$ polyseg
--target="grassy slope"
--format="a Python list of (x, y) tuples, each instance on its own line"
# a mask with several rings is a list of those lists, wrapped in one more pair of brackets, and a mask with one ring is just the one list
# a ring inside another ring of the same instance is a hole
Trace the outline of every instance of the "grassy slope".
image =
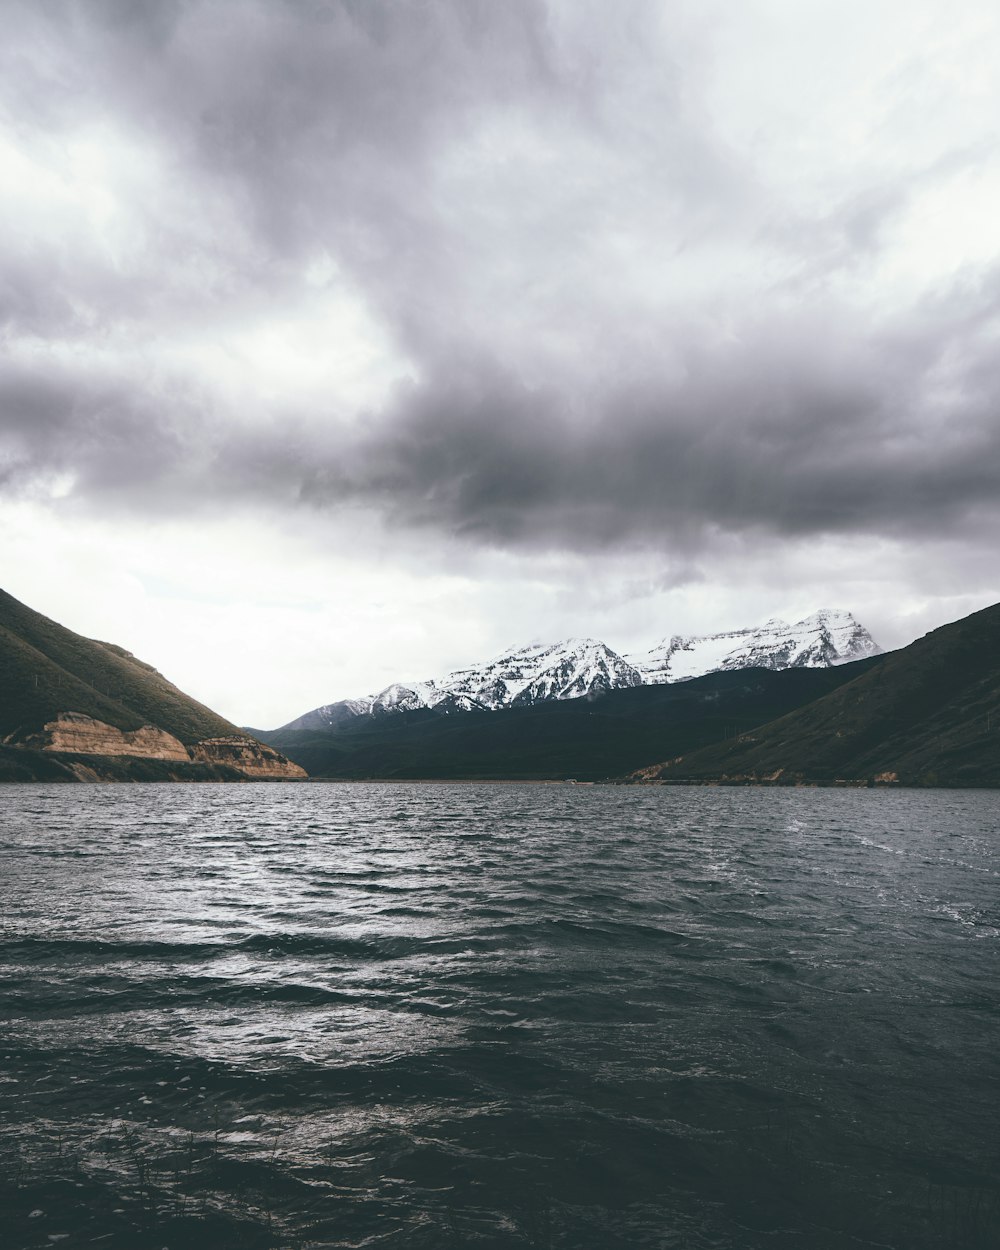
[(441, 714), (425, 711), (378, 717), (362, 717), (330, 731), (275, 731), (256, 734), (317, 776), (350, 778), (445, 779), (547, 779), (573, 777), (584, 780), (612, 777), (758, 725), (825, 694), (874, 662), (868, 660), (836, 669), (752, 670), (714, 674), (687, 682), (619, 691), (592, 701), (581, 699), (497, 712)]
[(36, 612), (0, 590), (0, 738), (18, 729), (36, 729), (62, 711), (81, 712), (127, 731), (148, 723), (156, 725), (189, 744), (207, 737), (239, 732), (232, 724), (183, 693), (156, 671), (117, 647), (81, 637)]
[(934, 631), (899, 651), (878, 658), (869, 671), (815, 703), (784, 716), (741, 742), (725, 742), (696, 752), (662, 769), (664, 780), (704, 780), (743, 776), (766, 777), (781, 768), (783, 780), (869, 779), (881, 773), (895, 772), (902, 783), (934, 785), (1000, 785), (1000, 604)]

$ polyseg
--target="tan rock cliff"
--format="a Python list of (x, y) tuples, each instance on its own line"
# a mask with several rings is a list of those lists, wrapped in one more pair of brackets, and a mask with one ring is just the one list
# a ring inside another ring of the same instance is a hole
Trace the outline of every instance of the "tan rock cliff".
[[(207, 739), (188, 747), (175, 737), (152, 724), (130, 731), (124, 731), (78, 712), (62, 712), (38, 731), (13, 733), (3, 740), (3, 745), (31, 751), (101, 757), (129, 757), (187, 764), (193, 763), (221, 766), (236, 770), (249, 779), (306, 779), (307, 772), (270, 747), (245, 735), (232, 735)], [(85, 763), (71, 768), (82, 780), (87, 779), (78, 770), (87, 771)]]
[(272, 748), (251, 738), (237, 735), (202, 740), (191, 748), (191, 758), (198, 762), (229, 765), (238, 769), (250, 777), (265, 779), (283, 778), (288, 779), (303, 779), (307, 777), (305, 770), (292, 762)]
[(190, 757), (188, 750), (180, 740), (150, 724), (133, 731), (124, 731), (80, 713), (63, 711), (56, 719), (46, 723), (39, 732), (24, 734), (11, 734), (4, 744), (42, 751), (189, 761)]

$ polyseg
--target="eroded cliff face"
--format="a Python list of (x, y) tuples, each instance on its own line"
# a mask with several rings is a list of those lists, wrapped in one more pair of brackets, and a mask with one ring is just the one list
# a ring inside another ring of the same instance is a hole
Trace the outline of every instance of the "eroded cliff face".
[[(112, 758), (161, 761), (170, 764), (212, 766), (204, 771), (215, 779), (300, 780), (308, 777), (305, 771), (272, 748), (247, 736), (235, 735), (206, 739), (189, 747), (172, 735), (151, 724), (129, 732), (76, 712), (63, 712), (36, 731), (19, 731), (3, 739), (3, 745), (29, 752), (42, 752), (54, 755), (91, 757), (91, 761), (63, 761), (79, 780), (113, 779), (102, 772), (97, 761)], [(182, 772), (175, 779), (196, 779), (196, 774)], [(111, 776), (117, 779), (118, 768)]]
[(260, 779), (303, 779), (307, 777), (305, 770), (293, 763), (274, 749), (251, 738), (239, 735), (202, 740), (191, 748), (191, 758), (197, 762), (226, 765), (236, 768), (249, 777)]
[(63, 712), (55, 719), (46, 723), (41, 730), (33, 733), (13, 734), (3, 741), (8, 745), (43, 751), (106, 756), (122, 756), (186, 762), (191, 758), (185, 745), (167, 732), (152, 725), (147, 725), (133, 731), (124, 731), (80, 713)]

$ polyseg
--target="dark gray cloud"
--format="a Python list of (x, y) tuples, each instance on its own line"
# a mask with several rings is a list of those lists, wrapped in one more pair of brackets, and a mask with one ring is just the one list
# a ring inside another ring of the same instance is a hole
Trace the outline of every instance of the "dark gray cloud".
[[(955, 533), (992, 515), (1000, 497), (1000, 368), (995, 346), (998, 270), (988, 265), (958, 270), (931, 295), (897, 275), (871, 281), (912, 199), (985, 158), (975, 141), (840, 180), (822, 204), (778, 192), (709, 108), (715, 10), (668, 19), (658, 4), (605, 6), (480, 2), (93, 3), (10, 5), (0, 69), (9, 142), (44, 161), (35, 202), (54, 204), (52, 221), (18, 222), (0, 236), (0, 314), (9, 350), (0, 368), (0, 481), (6, 491), (42, 492), (56, 480), (85, 506), (156, 512), (240, 506), (308, 509), (320, 517), (363, 508), (394, 524), (495, 547), (588, 550), (621, 544), (695, 551), (714, 531), (779, 535)], [(352, 411), (318, 385), (307, 395), (260, 390), (251, 413), (190, 340), (210, 349), (244, 319), (279, 319), (308, 296), (310, 267), (328, 263), (364, 304), (398, 358), (397, 382)], [(111, 180), (126, 209), (96, 198), (78, 207), (57, 174), (96, 160), (95, 186)]]
[(996, 420), (1000, 373), (988, 328), (993, 308), (985, 297), (976, 318), (968, 303), (957, 327), (942, 317), (898, 327), (876, 339), (835, 321), (796, 326), (775, 321), (748, 327), (742, 341), (711, 353), (694, 353), (681, 380), (642, 374), (590, 397), (583, 419), (558, 387), (527, 388), (513, 371), (483, 364), (439, 366), (433, 384), (401, 396), (391, 418), (332, 470), (319, 469), (305, 481), (305, 498), (326, 503), (353, 496), (373, 498), (402, 524), (438, 526), (493, 544), (605, 545), (637, 539), (645, 544), (694, 545), (712, 528), (785, 534), (874, 532), (897, 535), (948, 531), (997, 504), (1000, 488), (1000, 423)]

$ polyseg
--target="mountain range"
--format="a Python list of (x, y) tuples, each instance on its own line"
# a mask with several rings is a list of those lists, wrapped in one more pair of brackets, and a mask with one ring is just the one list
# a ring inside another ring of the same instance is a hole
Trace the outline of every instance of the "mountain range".
[(900, 650), (837, 663), (841, 653), (807, 648), (771, 654), (799, 660), (798, 667), (733, 667), (724, 662), (734, 652), (714, 653), (715, 673), (615, 690), (595, 699), (558, 699), (456, 716), (439, 707), (348, 718), (336, 725), (264, 734), (265, 738), (316, 775), (343, 777), (424, 778), (563, 778), (685, 784), (1000, 786), (1000, 604), (933, 631)]
[(240, 729), (184, 693), (149, 665), (112, 643), (83, 638), (0, 591), (0, 781), (221, 780), (324, 778), (614, 780), (659, 784), (802, 784), (1000, 786), (1000, 604), (933, 631), (899, 651), (883, 654), (848, 613), (819, 613), (790, 627), (774, 620), (759, 628), (697, 638), (671, 638), (642, 656), (622, 657), (594, 639), (525, 648), (434, 682), (392, 687), (376, 698), (331, 705), (268, 734)]
[(351, 716), (332, 725), (262, 732), (258, 735), (319, 778), (418, 780), (602, 780), (620, 776), (686, 751), (738, 735), (824, 696), (878, 661), (872, 657), (839, 666), (819, 668), (723, 670), (690, 681), (645, 685), (611, 691), (602, 697), (554, 700), (492, 710), (476, 709), (457, 715), (440, 706), (402, 711), (395, 715)]
[(870, 633), (846, 610), (823, 610), (790, 625), (775, 618), (758, 627), (701, 636), (670, 636), (645, 653), (621, 655), (599, 640), (573, 638), (555, 644), (531, 644), (502, 654), (483, 664), (456, 670), (439, 679), (393, 683), (376, 694), (322, 705), (294, 719), (274, 733), (331, 729), (361, 717), (376, 717), (433, 708), (445, 712), (493, 711), (600, 695), (615, 691), (685, 680), (715, 672), (752, 668), (771, 669), (830, 667), (881, 653)]

